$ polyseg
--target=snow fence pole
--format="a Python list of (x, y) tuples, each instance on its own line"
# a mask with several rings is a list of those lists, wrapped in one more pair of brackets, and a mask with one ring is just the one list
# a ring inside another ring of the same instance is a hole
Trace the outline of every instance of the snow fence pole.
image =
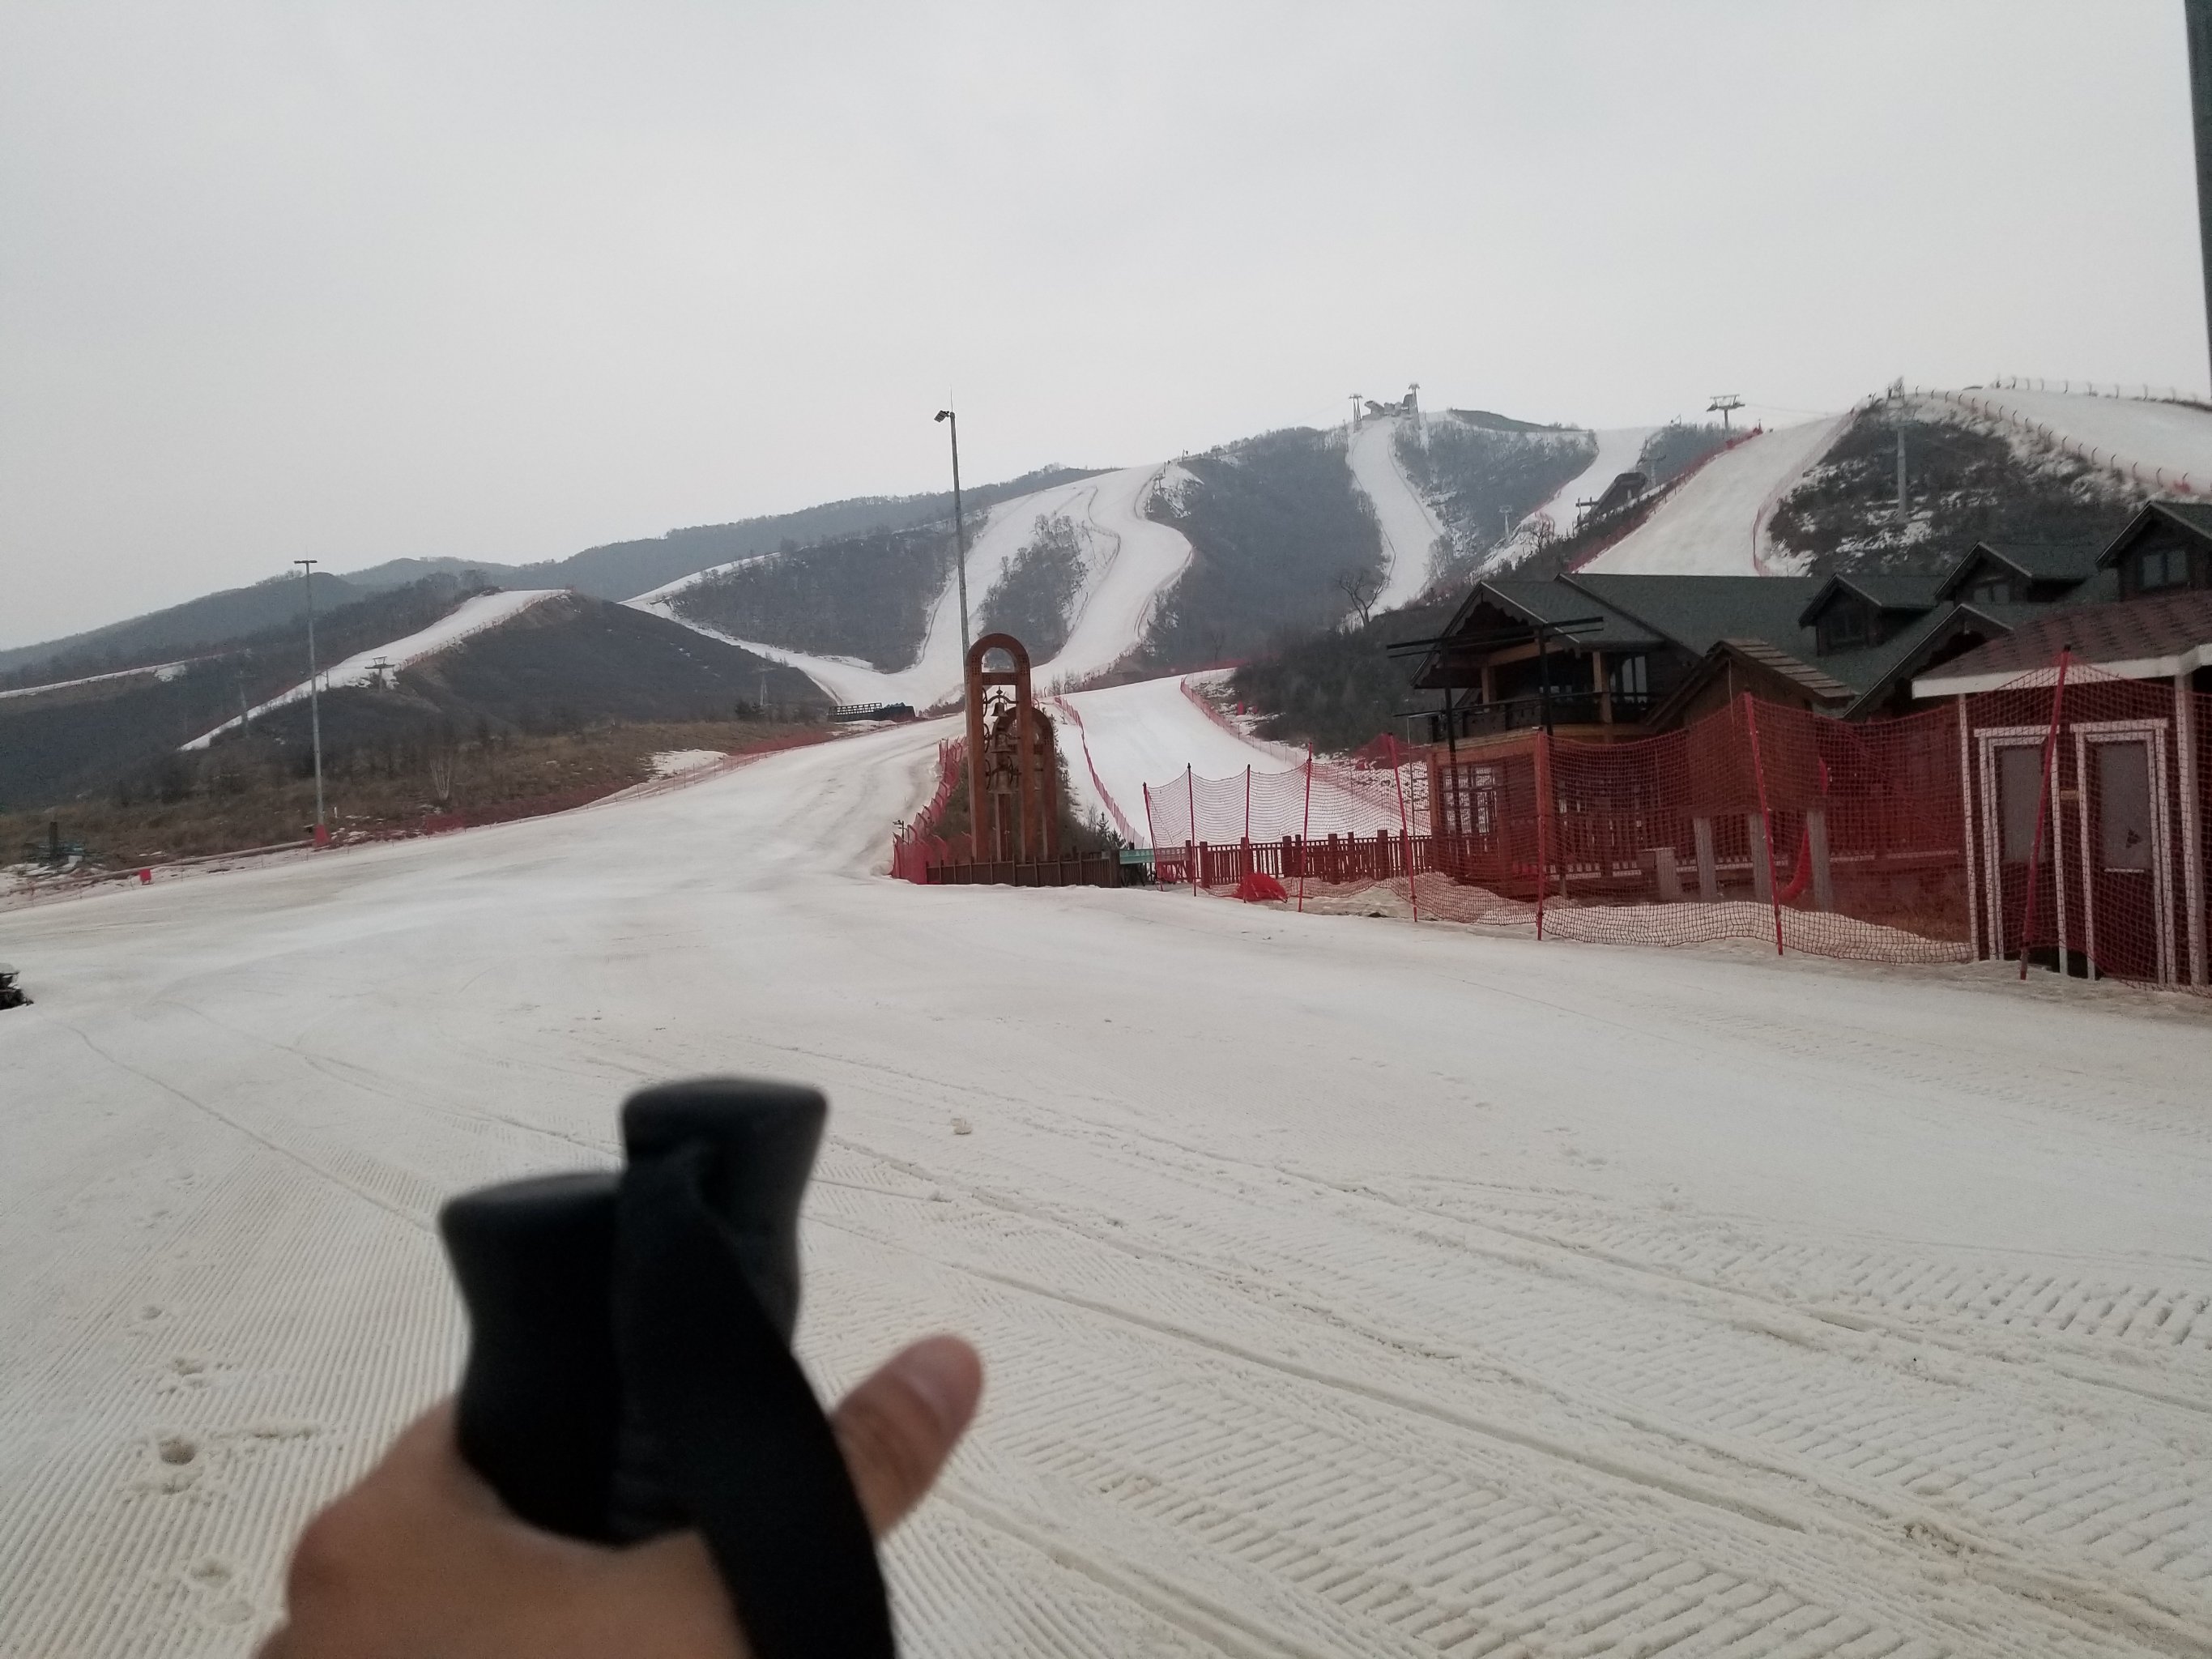
[(1777, 883), (1773, 852), (1773, 821), (1769, 807), (1755, 714), (1756, 701), (1747, 690), (1741, 695), (1760, 806), (1761, 826), (1778, 956), (1784, 954), (1780, 894)]
[(1186, 774), (1187, 797), (1189, 816), (1188, 868), (1194, 896), (1198, 896), (1200, 874), (1197, 866), (1198, 848), (1195, 830), (1195, 807), (1194, 772), (1191, 763), (1187, 763)]
[(1535, 735), (1534, 750), (1537, 804), (1538, 878), (1536, 911), (1536, 939), (1543, 941), (1547, 892), (1548, 889), (1550, 799), (1549, 732), (1540, 728)]
[(1253, 767), (1249, 762), (1247, 770), (1244, 809), (1244, 841), (1249, 843), (1251, 837), (1251, 798)]
[(1152, 809), (1151, 792), (1149, 783), (1142, 784), (1146, 818), (1148, 842), (1155, 852), (1154, 872), (1157, 882), (1157, 851), (1158, 844)]
[(1310, 837), (1310, 805), (1314, 762), (1313, 745), (1310, 739), (1304, 790), (1304, 805), (1300, 845), (1299, 890), (1297, 908), (1302, 913), (1306, 884), (1306, 870)]
[(1406, 865), (1413, 921), (1419, 923), (1418, 892), (1413, 866), (1413, 848), (1407, 811), (1398, 746), (1394, 734), (1386, 734), (1391, 760), (1401, 830), (1401, 848)]
[(2045, 741), (2038, 806), (2027, 868), (2027, 890), (2024, 896), (2018, 979), (2025, 982), (2035, 905), (2045, 811), (2049, 806), (2064, 688), (2070, 659), (2070, 646), (2062, 645), (2057, 661), (2057, 674), (2051, 716)]

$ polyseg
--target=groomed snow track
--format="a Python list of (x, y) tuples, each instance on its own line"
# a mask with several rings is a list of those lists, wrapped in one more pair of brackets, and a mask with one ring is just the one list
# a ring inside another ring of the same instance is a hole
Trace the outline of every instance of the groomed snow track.
[(2212, 1647), (2212, 1146), (2202, 1012), (2102, 986), (2031, 993), (1968, 970), (1871, 972), (1719, 951), (1662, 955), (1271, 911), (1171, 892), (924, 889), (875, 878), (889, 823), (917, 804), (945, 721), (773, 756), (690, 787), (548, 818), (59, 903), (4, 917), (38, 1005), (0, 1017), (9, 1156), (0, 1162), (0, 1654), (245, 1656), (275, 1610), (283, 1541), (456, 1375), (464, 1335), (433, 1227), (442, 1199), (476, 1182), (611, 1159), (617, 1099), (651, 1079), (730, 1071), (817, 1079), (835, 1109), (807, 1217), (806, 1358), (827, 1389), (924, 1330), (969, 1332), (992, 1366), (984, 1414), (940, 1492), (889, 1551), (906, 1652), (917, 1656), (1808, 1656), (2184, 1655)]
[(1847, 415), (1759, 431), (1713, 455), (1674, 487), (1644, 521), (1583, 567), (1593, 572), (1698, 574), (1767, 574), (1767, 521), (1784, 496), (1840, 435), (1850, 419)]
[(2010, 425), (2095, 465), (2104, 467), (2149, 490), (2212, 496), (2212, 410), (2179, 402), (2033, 390), (1972, 388), (1965, 391), (1930, 392), (1970, 412)]

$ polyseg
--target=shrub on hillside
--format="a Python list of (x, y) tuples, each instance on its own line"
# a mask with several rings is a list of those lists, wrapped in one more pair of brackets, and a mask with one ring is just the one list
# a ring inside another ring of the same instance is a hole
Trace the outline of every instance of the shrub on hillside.
[(1471, 423), (1462, 417), (1429, 417), (1425, 443), (1411, 422), (1401, 423), (1395, 441), (1399, 463), (1447, 528), (1450, 543), (1435, 568), (1441, 578), (1466, 574), (1503, 544), (1511, 526), (1539, 507), (1589, 465), (1595, 452), (1595, 441), (1589, 432), (1528, 428), (1522, 422), (1510, 429)]
[(1027, 647), (1033, 662), (1042, 662), (1057, 654), (1066, 642), (1077, 597), (1081, 590), (1088, 540), (1085, 531), (1064, 514), (1036, 518), (1031, 538), (1010, 562), (1003, 577), (984, 601), (977, 632), (1003, 631), (1012, 635)]
[(1380, 532), (1346, 464), (1341, 434), (1301, 428), (1280, 430), (1182, 460), (1192, 481), (1180, 490), (1155, 492), (1149, 507), (1152, 516), (1180, 530), (1191, 543), (1194, 556), (1183, 574), (1159, 603), (1140, 650), (1144, 665), (1158, 673), (1213, 663), (1253, 652), (1279, 634), (1328, 627), (1344, 618), (1352, 606), (1340, 579), (1365, 575), (1379, 580), (1382, 568)]
[[(1905, 399), (1878, 402), (1861, 411), (1822, 460), (1778, 507), (1769, 524), (1775, 544), (1814, 573), (1848, 570), (1929, 573), (1946, 568), (1978, 541), (2102, 543), (2118, 532), (2142, 498), (2140, 491), (2084, 463), (2056, 452), (2022, 451), (2005, 434), (1940, 404)], [(1896, 452), (1900, 433), (1905, 441), (1909, 515), (1900, 522), (1896, 511)]]
[(1699, 464), (1729, 441), (1731, 434), (1718, 425), (1676, 422), (1661, 427), (1646, 438), (1639, 453), (1638, 469), (1644, 473), (1652, 488), (1662, 488)]
[(953, 534), (948, 523), (915, 528), (878, 530), (769, 555), (678, 592), (670, 602), (683, 615), (726, 634), (814, 654), (853, 657), (890, 672), (913, 664), (926, 637), (929, 611), (953, 574)]

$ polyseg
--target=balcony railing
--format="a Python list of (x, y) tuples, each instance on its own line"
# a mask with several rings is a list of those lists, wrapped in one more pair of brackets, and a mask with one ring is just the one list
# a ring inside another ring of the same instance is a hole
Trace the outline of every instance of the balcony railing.
[[(1449, 719), (1452, 732), (1447, 730), (1447, 716), (1440, 711), (1431, 715), (1431, 741), (1444, 742), (1449, 735), (1468, 738), (1538, 728), (1544, 724), (1547, 704), (1550, 722), (1554, 727), (1606, 724), (1606, 700), (1592, 690), (1553, 692), (1547, 698), (1532, 696), (1469, 705), (1452, 710)], [(1633, 724), (1641, 720), (1657, 700), (1647, 694), (1616, 692), (1609, 694), (1611, 724)]]

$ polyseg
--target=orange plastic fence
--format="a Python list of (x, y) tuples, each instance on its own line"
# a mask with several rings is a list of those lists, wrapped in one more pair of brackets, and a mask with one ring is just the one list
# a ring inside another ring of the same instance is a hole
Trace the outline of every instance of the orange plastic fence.
[(1254, 871), (1307, 889), (1306, 908), (1399, 910), (1534, 930), (1538, 937), (1667, 945), (1737, 938), (1829, 957), (1922, 963), (1996, 959), (2201, 990), (2207, 982), (2207, 867), (2212, 864), (2212, 766), (2203, 750), (2212, 699), (2165, 683), (2124, 680), (2055, 665), (2007, 688), (1902, 719), (1851, 724), (1744, 696), (1686, 728), (1637, 742), (1596, 744), (1534, 733), (1476, 751), (1431, 750), (1401, 821), (1393, 772), (1315, 765), (1312, 816), (1303, 815), (1305, 769), (1170, 781), (1147, 791), (1158, 879), (1228, 889)]

